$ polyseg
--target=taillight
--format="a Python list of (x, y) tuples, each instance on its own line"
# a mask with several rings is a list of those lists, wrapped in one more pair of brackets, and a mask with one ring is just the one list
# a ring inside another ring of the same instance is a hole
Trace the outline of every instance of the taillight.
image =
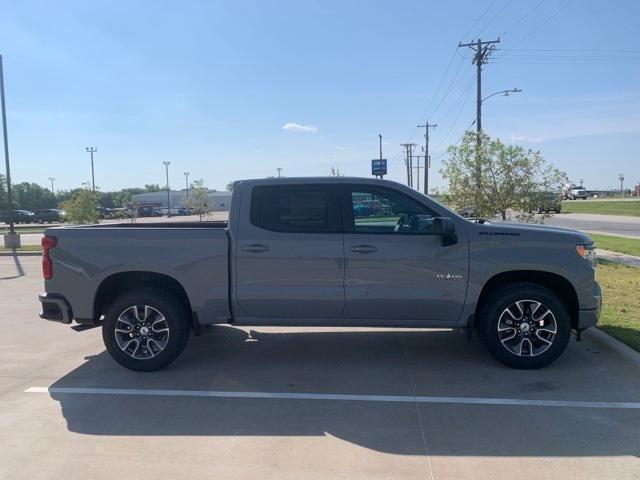
[(52, 236), (44, 236), (41, 241), (42, 253), (42, 264), (43, 276), (45, 280), (51, 279), (53, 275), (52, 266), (52, 262), (49, 253), (51, 249), (57, 245), (57, 238)]

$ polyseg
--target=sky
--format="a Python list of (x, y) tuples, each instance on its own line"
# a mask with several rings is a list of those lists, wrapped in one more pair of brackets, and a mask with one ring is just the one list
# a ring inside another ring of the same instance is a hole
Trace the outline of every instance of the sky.
[(91, 179), (90, 158), (84, 147), (95, 146), (96, 186), (104, 191), (153, 183), (165, 185), (164, 161), (168, 161), (171, 187), (184, 186), (186, 171), (190, 180), (202, 179), (209, 188), (223, 189), (232, 180), (273, 176), (280, 167), (284, 176), (327, 175), (333, 165), (344, 175), (370, 176), (370, 160), (378, 157), (378, 134), (382, 134), (390, 179), (404, 182), (407, 178), (400, 143), (425, 141), (417, 123), (438, 123), (430, 132), (430, 187), (447, 188), (438, 171), (448, 145), (456, 143), (475, 118), (475, 72), (469, 48), (456, 48), (459, 42), (502, 39), (482, 75), (483, 96), (505, 89), (520, 88), (523, 93), (492, 97), (483, 103), (482, 127), (489, 136), (536, 150), (575, 181), (582, 178), (587, 188), (616, 188), (619, 174), (624, 172), (627, 186), (640, 181), (640, 2), (633, 0), (597, 1), (593, 0), (357, 1), (140, 1), (58, 1), (0, 0), (0, 53), (3, 57), (12, 177), (14, 182), (30, 181), (46, 186), (54, 176), (56, 190), (74, 188)]

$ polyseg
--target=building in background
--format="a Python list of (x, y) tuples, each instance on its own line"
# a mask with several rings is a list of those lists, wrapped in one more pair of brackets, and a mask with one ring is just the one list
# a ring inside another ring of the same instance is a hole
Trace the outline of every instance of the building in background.
[[(132, 204), (142, 207), (149, 207), (161, 209), (168, 208), (167, 201), (167, 193), (165, 189), (162, 191), (133, 195), (131, 201)], [(209, 190), (208, 194), (213, 203), (213, 211), (228, 211), (230, 207), (232, 192), (224, 191)], [(169, 195), (172, 209), (182, 207), (187, 193), (185, 189), (180, 191), (170, 191)]]

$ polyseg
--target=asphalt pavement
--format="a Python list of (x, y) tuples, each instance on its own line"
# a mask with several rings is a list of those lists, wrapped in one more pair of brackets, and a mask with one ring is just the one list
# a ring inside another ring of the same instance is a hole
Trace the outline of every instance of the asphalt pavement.
[(636, 238), (640, 238), (640, 217), (594, 214), (556, 214), (545, 220), (545, 224), (562, 227), (570, 228), (583, 231), (613, 235), (626, 236)]
[(201, 337), (192, 337), (183, 355), (165, 370), (149, 373), (130, 372), (117, 365), (104, 351), (99, 328), (77, 331), (69, 326), (39, 320), (37, 294), (42, 288), (39, 257), (0, 257), (0, 439), (0, 478), (15, 479), (225, 478), (242, 479), (405, 479), (640, 479), (640, 380), (637, 363), (588, 334), (583, 342), (571, 341), (565, 354), (548, 368), (531, 371), (512, 370), (494, 361), (477, 340), (467, 341), (451, 330), (433, 330), (326, 328), (260, 328), (210, 327)]

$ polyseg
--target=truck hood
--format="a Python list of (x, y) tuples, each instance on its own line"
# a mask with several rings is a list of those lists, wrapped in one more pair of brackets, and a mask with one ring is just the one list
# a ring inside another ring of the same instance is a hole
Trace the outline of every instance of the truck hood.
[(538, 224), (516, 223), (508, 223), (503, 223), (479, 224), (474, 224), (481, 235), (494, 235), (499, 236), (513, 234), (522, 234), (529, 233), (534, 234), (549, 235), (555, 238), (559, 239), (563, 238), (569, 241), (574, 241), (577, 243), (590, 244), (594, 242), (587, 234), (573, 229), (544, 225)]

